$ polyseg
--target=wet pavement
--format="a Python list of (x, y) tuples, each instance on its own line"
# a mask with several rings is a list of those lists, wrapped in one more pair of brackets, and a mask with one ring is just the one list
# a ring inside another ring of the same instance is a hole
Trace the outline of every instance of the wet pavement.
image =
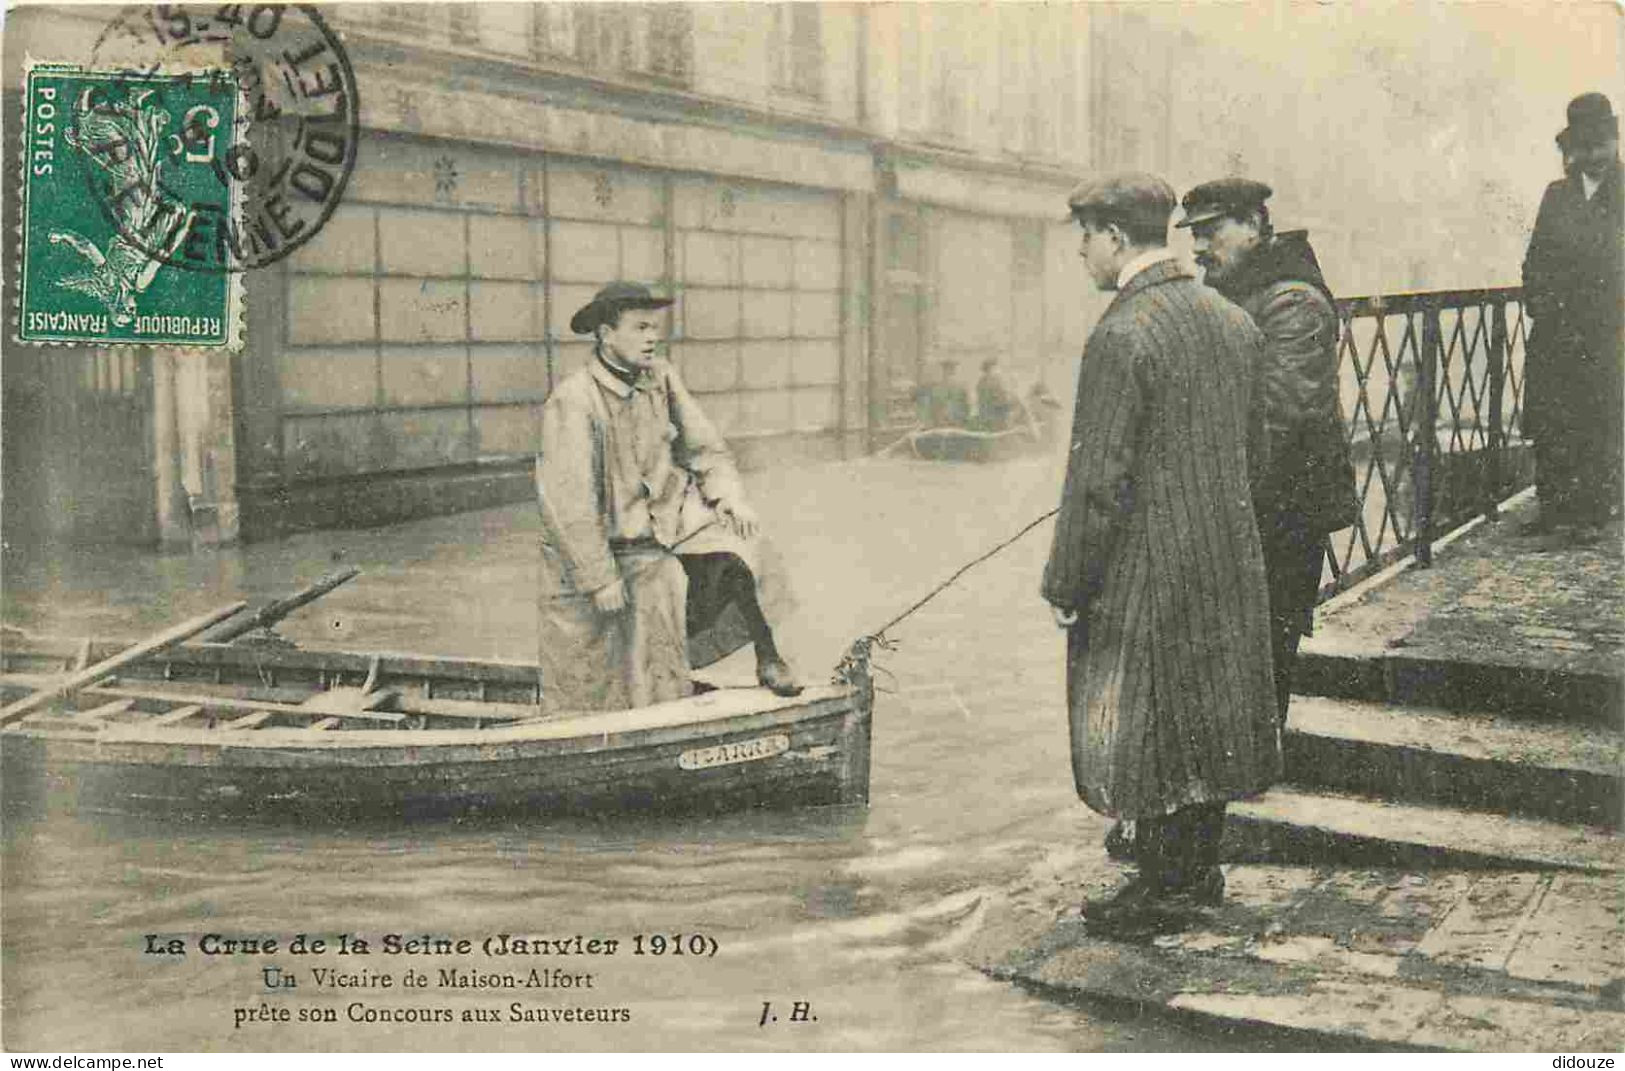
[(1498, 520), (1483, 524), (1438, 554), (1432, 568), (1413, 567), (1362, 598), (1334, 602), (1318, 617), (1317, 634), (1304, 648), (1313, 653), (1377, 656), (1392, 650), (1414, 658), (1614, 677), (1625, 676), (1625, 534), (1618, 523), (1580, 542), (1531, 530), (1540, 510), (1533, 494), (1518, 495)]
[(1625, 940), (1617, 874), (1429, 869), (1413, 872), (1326, 866), (1230, 865), (1224, 904), (1203, 912), (1183, 931), (1108, 941), (1086, 935), (1077, 903), (1111, 884), (1078, 879), (1078, 860), (1060, 853), (1036, 866), (987, 907), (987, 917), (966, 954), (991, 974), (1060, 995), (1112, 997), (1184, 1016), (1278, 1028), (1321, 1038), (1322, 1043), (1471, 1051), (1618, 1052), (1625, 1044), (1625, 1009), (1619, 988), (1625, 975)]

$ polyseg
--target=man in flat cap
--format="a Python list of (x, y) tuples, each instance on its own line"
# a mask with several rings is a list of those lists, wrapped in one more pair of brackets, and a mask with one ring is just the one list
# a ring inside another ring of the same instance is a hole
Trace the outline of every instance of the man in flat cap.
[(1134, 822), (1135, 879), (1111, 897), (1084, 903), (1086, 924), (1111, 933), (1180, 925), (1194, 907), (1218, 902), (1224, 890), (1217, 854), (1227, 802), (1265, 790), (1280, 772), (1280, 746), (1271, 666), (1268, 593), (1247, 475), (1266, 447), (1252, 383), (1263, 339), (1245, 313), (1196, 281), (1165, 246), (1174, 192), (1155, 176), (1130, 173), (1085, 183), (1070, 198), (1073, 217), (1082, 229), (1081, 254), (1097, 288), (1117, 293), (1088, 340), (1081, 366), (1068, 467), (1042, 592), (1068, 636), (1068, 699), (1073, 770), (1079, 795), (1094, 811)]
[(1302, 637), (1309, 634), (1326, 556), (1326, 536), (1355, 522), (1358, 495), (1338, 393), (1337, 354), (1340, 326), (1335, 304), (1305, 231), (1274, 232), (1266, 203), (1272, 188), (1245, 178), (1226, 178), (1194, 186), (1183, 199), (1184, 217), (1177, 225), (1191, 229), (1198, 264), (1204, 269), (1204, 281), (1246, 311), (1264, 335), (1265, 347), (1257, 387), (1262, 396), (1271, 467), (1253, 474), (1254, 501), (1270, 586), (1271, 622), (1278, 713), (1284, 724), (1290, 698), (1292, 669)]
[(916, 394), (917, 420), (925, 428), (967, 427), (970, 417), (969, 393), (957, 380), (957, 361), (944, 359), (936, 363), (937, 377), (935, 382), (917, 389)]
[(1617, 119), (1606, 96), (1589, 92), (1568, 103), (1566, 127), (1556, 136), (1566, 176), (1546, 188), (1523, 265), (1524, 307), (1534, 322), (1527, 344), (1524, 434), (1534, 440), (1541, 527), (1587, 540), (1620, 509), (1625, 394), (1622, 390), (1622, 234), (1621, 173)]
[(543, 408), (537, 476), (542, 522), (540, 659), (545, 706), (554, 710), (620, 710), (678, 698), (692, 693), (691, 671), (753, 642), (759, 682), (780, 696), (801, 691), (778, 651), (767, 615), (776, 605), (773, 564), (727, 447), (671, 365), (656, 355), (664, 334), (664, 308), (673, 303), (639, 284), (615, 281), (574, 314), (571, 330), (595, 336), (594, 360), (558, 384)]

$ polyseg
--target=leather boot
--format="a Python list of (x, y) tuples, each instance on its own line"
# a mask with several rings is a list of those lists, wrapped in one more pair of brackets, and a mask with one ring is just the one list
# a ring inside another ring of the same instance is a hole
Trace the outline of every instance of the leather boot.
[(786, 662), (775, 653), (766, 657), (758, 657), (757, 672), (758, 682), (776, 695), (783, 697), (791, 697), (801, 694), (803, 688)]
[(1104, 845), (1107, 856), (1116, 861), (1129, 862), (1135, 860), (1135, 836), (1134, 821), (1130, 819), (1118, 819), (1113, 824), (1104, 837)]

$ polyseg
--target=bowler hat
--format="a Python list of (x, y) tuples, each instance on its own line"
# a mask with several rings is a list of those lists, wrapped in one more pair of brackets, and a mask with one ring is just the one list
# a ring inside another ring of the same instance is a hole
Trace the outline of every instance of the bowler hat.
[(673, 299), (654, 296), (646, 285), (624, 281), (615, 281), (600, 289), (591, 301), (576, 311), (570, 321), (571, 330), (577, 333), (590, 334), (600, 325), (614, 323), (621, 312), (627, 309), (648, 309), (663, 308), (673, 304)]
[(1185, 216), (1175, 227), (1187, 228), (1221, 217), (1247, 212), (1261, 207), (1274, 191), (1268, 185), (1251, 179), (1232, 177), (1202, 183), (1188, 191), (1181, 202)]
[(1567, 106), (1567, 127), (1555, 136), (1559, 147), (1566, 149), (1572, 145), (1581, 146), (1595, 144), (1608, 138), (1618, 136), (1618, 120), (1612, 111), (1609, 99), (1603, 93), (1591, 92), (1575, 97)]
[(1092, 217), (1132, 225), (1137, 224), (1141, 230), (1149, 232), (1165, 228), (1175, 205), (1174, 191), (1165, 181), (1148, 173), (1130, 172), (1100, 177), (1084, 182), (1073, 190), (1068, 199), (1072, 219), (1082, 222)]

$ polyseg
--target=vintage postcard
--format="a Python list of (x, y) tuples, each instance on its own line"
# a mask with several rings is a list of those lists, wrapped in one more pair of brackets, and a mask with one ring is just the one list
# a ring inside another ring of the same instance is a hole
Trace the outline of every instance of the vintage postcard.
[(4, 14), (6, 343), (0, 373), (0, 1046), (67, 1062), (89, 1054), (297, 1054), (320, 1062), (388, 1052), (1536, 1051), (1569, 1068), (1625, 1046), (1621, 709), (1625, 683), (1619, 9), (1606, 3), (928, 3), (11, 4)]

